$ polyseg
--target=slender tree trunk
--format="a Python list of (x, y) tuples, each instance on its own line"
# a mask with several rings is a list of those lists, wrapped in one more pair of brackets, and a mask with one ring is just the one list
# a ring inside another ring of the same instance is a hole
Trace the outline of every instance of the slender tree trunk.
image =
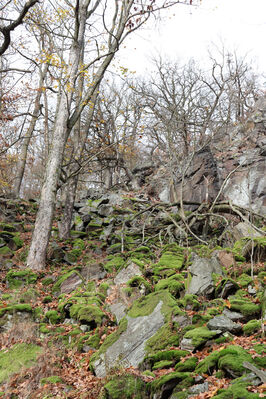
[(36, 218), (35, 225), (30, 248), (27, 260), (27, 266), (35, 270), (40, 270), (45, 267), (46, 253), (49, 241), (52, 225), (57, 192), (57, 188), (62, 162), (66, 140), (69, 132), (68, 123), (69, 119), (70, 107), (73, 97), (73, 89), (76, 76), (78, 71), (80, 56), (83, 47), (84, 35), (86, 23), (86, 10), (79, 9), (77, 20), (78, 18), (76, 37), (71, 48), (69, 58), (69, 84), (70, 90), (62, 90), (58, 111), (55, 123), (52, 141), (46, 169), (43, 187), (42, 188), (39, 209)]
[(70, 179), (68, 183), (66, 192), (67, 192), (64, 208), (64, 211), (62, 219), (58, 224), (59, 230), (59, 236), (61, 239), (65, 239), (69, 238), (70, 234), (72, 219), (73, 212), (76, 195), (77, 186), (78, 182), (78, 175), (77, 175)]
[(30, 123), (26, 133), (23, 139), (22, 144), (21, 152), (19, 156), (19, 160), (17, 166), (17, 170), (13, 190), (13, 196), (17, 198), (19, 195), (24, 174), (25, 170), (26, 163), (28, 150), (31, 138), (34, 131), (41, 107), (40, 101), (42, 93), (42, 89), (47, 72), (49, 66), (45, 64), (43, 72), (40, 68), (40, 75), (39, 84), (36, 97), (35, 96), (34, 107)]

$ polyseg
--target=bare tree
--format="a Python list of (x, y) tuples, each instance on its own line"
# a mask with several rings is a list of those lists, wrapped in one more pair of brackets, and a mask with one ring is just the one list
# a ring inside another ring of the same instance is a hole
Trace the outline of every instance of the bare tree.
[[(156, 9), (167, 7), (167, 3), (163, 1), (160, 6), (148, 3), (135, 4), (133, 0), (126, 0), (109, 5), (108, 1), (104, 2), (96, 0), (93, 3), (89, 0), (76, 0), (74, 8), (69, 7), (69, 13), (73, 12), (74, 30), (66, 32), (70, 38), (69, 60), (64, 63), (65, 73), (65, 82), (60, 93), (60, 98), (53, 133), (53, 138), (45, 173), (44, 181), (41, 193), (40, 204), (36, 219), (32, 240), (27, 261), (27, 266), (33, 269), (41, 269), (45, 266), (46, 252), (49, 240), (53, 218), (56, 195), (65, 146), (68, 137), (84, 109), (90, 102), (115, 54), (126, 37), (142, 25)], [(99, 48), (96, 40), (96, 56), (84, 65), (80, 65), (86, 41), (85, 40), (86, 28), (90, 29), (93, 23), (98, 23), (104, 31), (105, 41)], [(94, 68), (93, 75), (77, 107), (73, 101), (77, 78), (81, 74), (85, 74), (93, 64)], [(98, 19), (99, 14), (102, 18), (100, 23)]]
[[(1, 45), (0, 46), (0, 56), (4, 54), (10, 45), (11, 41), (11, 32), (15, 30), (18, 26), (22, 24), (26, 15), (29, 11), (35, 4), (39, 2), (39, 0), (29, 0), (24, 4), (25, 5), (18, 10), (17, 9), (18, 15), (16, 19), (11, 19), (8, 14), (8, 16), (3, 16), (0, 17), (1, 23), (0, 28), (0, 32), (3, 36)], [(0, 11), (3, 15), (3, 11), (8, 8), (8, 7), (11, 2), (7, 0), (4, 0), (4, 4), (0, 6)]]

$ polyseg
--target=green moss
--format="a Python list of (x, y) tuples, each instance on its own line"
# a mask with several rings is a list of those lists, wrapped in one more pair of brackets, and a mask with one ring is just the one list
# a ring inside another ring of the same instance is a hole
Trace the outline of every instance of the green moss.
[(40, 381), (41, 386), (42, 385), (49, 384), (54, 384), (63, 382), (62, 378), (58, 376), (52, 376), (44, 378), (43, 377)]
[(45, 323), (40, 323), (39, 328), (40, 333), (45, 334), (47, 334), (51, 332), (51, 329), (48, 328)]
[(20, 237), (19, 233), (17, 233), (12, 239), (13, 243), (16, 245), (16, 249), (22, 248), (24, 244), (24, 242)]
[(262, 271), (257, 275), (259, 276), (257, 276), (262, 285), (265, 286), (266, 284), (266, 272)]
[(32, 272), (33, 271), (29, 269), (25, 269), (23, 270), (15, 271), (11, 270), (7, 273), (6, 278), (8, 285), (11, 289), (20, 287), (23, 285), (27, 284), (32, 284), (36, 283), (38, 276), (36, 273)]
[(78, 349), (81, 350), (84, 345), (86, 345), (94, 349), (98, 349), (100, 345), (100, 338), (98, 334), (97, 333), (92, 335), (88, 334), (80, 339), (78, 343)]
[(242, 273), (240, 277), (237, 279), (237, 283), (242, 287), (245, 288), (254, 281), (252, 279), (249, 275), (245, 274), (247, 273)]
[(217, 393), (217, 395), (213, 396), (213, 398), (218, 399), (258, 399), (260, 398), (259, 394), (254, 393), (250, 392), (246, 389), (245, 384), (232, 384), (232, 385), (225, 389), (219, 389)]
[(36, 300), (39, 294), (38, 293), (34, 288), (30, 288), (24, 292), (21, 293), (20, 297), (20, 301), (21, 303), (25, 303)]
[(155, 380), (149, 384), (151, 391), (151, 392), (155, 392), (159, 390), (162, 386), (171, 381), (176, 385), (180, 383), (183, 380), (188, 377), (190, 377), (190, 373), (182, 372), (174, 372), (161, 377)]
[(251, 335), (260, 330), (261, 326), (261, 321), (257, 320), (250, 320), (248, 323), (243, 326), (243, 331), (245, 335)]
[(166, 279), (164, 279), (158, 282), (155, 286), (155, 291), (163, 290), (168, 289), (169, 291), (173, 296), (177, 297), (179, 296), (181, 291), (184, 290), (184, 285), (182, 281), (179, 280), (183, 280), (183, 276), (181, 275), (176, 274)]
[(130, 260), (138, 266), (139, 266), (141, 270), (144, 270), (145, 265), (144, 261), (142, 261), (138, 259), (134, 258), (130, 258)]
[(213, 337), (217, 335), (218, 334), (214, 331), (210, 331), (207, 327), (200, 327), (186, 332), (183, 338), (192, 339), (192, 344), (196, 347), (200, 346), (208, 340), (213, 338)]
[(21, 343), (23, 344), (18, 344), (14, 345), (10, 350), (0, 351), (0, 383), (1, 383), (8, 379), (10, 375), (19, 371), (23, 367), (30, 367), (36, 360), (37, 355), (41, 352), (41, 348), (37, 345), (29, 344)]
[(83, 282), (84, 281), (83, 277), (81, 275), (78, 270), (74, 269), (62, 275), (57, 281), (54, 285), (52, 291), (54, 293), (55, 293), (59, 292), (61, 287), (62, 283), (74, 274), (77, 274), (80, 278)]
[(180, 361), (181, 358), (184, 357), (189, 354), (189, 352), (184, 350), (180, 350), (178, 349), (176, 350), (169, 350), (161, 351), (149, 356), (145, 357), (145, 360), (147, 360), (153, 364), (154, 363), (163, 360), (175, 360), (176, 362)]
[(152, 368), (153, 370), (169, 368), (173, 366), (173, 361), (169, 360), (162, 360), (160, 361), (155, 363)]
[(54, 279), (51, 277), (46, 277), (48, 278), (44, 278), (42, 281), (42, 284), (45, 286), (47, 286), (54, 283)]
[(198, 310), (201, 308), (201, 304), (198, 302), (197, 297), (196, 295), (190, 294), (186, 294), (183, 299), (178, 301), (178, 304), (186, 309), (188, 307), (192, 309), (193, 310)]
[(253, 363), (252, 357), (251, 356), (247, 351), (242, 348), (238, 346), (228, 346), (227, 348), (223, 349), (219, 352), (218, 367), (218, 368), (228, 372), (229, 369), (233, 374), (234, 375), (241, 375), (245, 372), (245, 368), (243, 366), (243, 362), (246, 361)]
[(214, 351), (208, 356), (200, 362), (197, 366), (195, 370), (196, 373), (201, 374), (212, 374), (213, 369), (216, 367), (219, 357), (219, 351)]
[(2, 255), (6, 256), (4, 255), (8, 255), (11, 256), (13, 253), (9, 247), (5, 246), (4, 246), (0, 248), (0, 256)]
[(178, 333), (175, 329), (174, 331), (169, 324), (166, 324), (160, 328), (156, 333), (156, 334), (149, 339), (146, 343), (145, 348), (147, 355), (151, 355), (168, 348), (179, 345), (180, 338)]
[(109, 258), (110, 260), (104, 265), (104, 269), (109, 273), (120, 270), (125, 265), (125, 261), (123, 257), (120, 255), (109, 255), (108, 259)]
[(161, 257), (158, 263), (158, 266), (166, 266), (167, 268), (171, 268), (175, 270), (179, 270), (182, 268), (184, 260), (183, 250), (180, 249), (179, 253), (175, 253), (168, 251), (164, 252)]
[[(16, 230), (15, 226), (14, 225), (3, 222), (0, 222), (0, 229), (7, 232), (15, 232)], [(2, 231), (1, 233), (3, 233)]]
[(175, 299), (171, 296), (169, 292), (165, 291), (160, 291), (158, 292), (152, 293), (146, 296), (145, 296), (134, 302), (131, 308), (128, 312), (128, 315), (135, 318), (141, 316), (146, 316), (152, 313), (159, 302), (162, 301), (163, 303), (161, 310), (166, 317), (166, 319), (170, 317), (171, 312), (176, 305)]
[(147, 294), (151, 292), (152, 291), (152, 287), (150, 283), (141, 276), (136, 276), (132, 278), (126, 284), (130, 287), (142, 287), (142, 285), (145, 289), (145, 293)]
[(235, 311), (239, 311), (241, 313), (245, 316), (250, 317), (255, 316), (260, 314), (261, 306), (258, 304), (253, 303), (253, 302), (248, 299), (239, 299), (229, 298), (230, 304), (231, 305), (230, 309)]
[(197, 366), (198, 360), (196, 357), (191, 357), (182, 362), (178, 362), (175, 367), (176, 372), (177, 371), (182, 372), (186, 371), (186, 372), (190, 371), (190, 372), (195, 370), (196, 366)]
[(10, 313), (8, 314), (19, 312), (32, 312), (32, 306), (28, 304), (12, 304), (14, 305), (10, 305), (3, 308), (0, 308), (0, 317), (1, 317), (6, 313)]
[(115, 376), (104, 386), (104, 391), (102, 399), (141, 399), (145, 398), (145, 383), (138, 377), (128, 374), (129, 375)]
[(48, 303), (52, 302), (52, 298), (49, 294), (49, 296), (44, 297), (42, 301), (44, 303)]
[(91, 304), (83, 305), (77, 304), (75, 304), (71, 306), (70, 311), (70, 317), (78, 320), (82, 323), (94, 323), (97, 325), (101, 325), (104, 317), (106, 317), (104, 312), (102, 312), (100, 308), (98, 306)]
[(45, 317), (51, 324), (56, 324), (60, 322), (62, 316), (56, 311), (54, 310), (49, 310), (51, 311), (46, 312)]
[(101, 283), (98, 289), (98, 291), (104, 295), (105, 297), (107, 294), (107, 292), (110, 287), (110, 285), (108, 283), (104, 282), (102, 283)]
[(266, 351), (266, 344), (255, 344), (253, 347), (253, 348), (256, 352), (258, 354), (263, 355)]
[(103, 343), (100, 347), (99, 351), (92, 355), (91, 359), (90, 360), (90, 367), (93, 371), (93, 363), (99, 358), (101, 354), (106, 352), (106, 350), (116, 342), (119, 338), (121, 334), (127, 330), (128, 320), (124, 317), (120, 322), (117, 330), (113, 333), (107, 336), (107, 337)]

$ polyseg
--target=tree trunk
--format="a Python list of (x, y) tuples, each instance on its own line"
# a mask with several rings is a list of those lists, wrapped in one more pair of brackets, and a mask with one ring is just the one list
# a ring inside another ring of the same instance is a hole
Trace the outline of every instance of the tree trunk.
[(23, 137), (21, 152), (19, 156), (19, 160), (17, 166), (17, 170), (13, 190), (13, 196), (18, 199), (25, 170), (28, 149), (32, 135), (34, 131), (41, 107), (40, 101), (42, 93), (42, 89), (49, 65), (45, 65), (43, 72), (40, 68), (40, 74), (39, 85), (34, 103), (34, 109), (33, 109), (31, 121), (24, 138)]
[(76, 37), (74, 38), (69, 57), (69, 79), (67, 83), (71, 90), (62, 90), (58, 111), (55, 123), (52, 141), (45, 174), (43, 186), (41, 192), (40, 204), (37, 215), (31, 244), (27, 261), (27, 266), (35, 270), (40, 270), (45, 267), (46, 257), (46, 253), (49, 241), (52, 226), (59, 176), (61, 169), (62, 162), (66, 140), (70, 131), (68, 126), (70, 107), (73, 97), (73, 92), (72, 88), (74, 87), (79, 65), (80, 57), (83, 47), (87, 7), (85, 8), (80, 6), (77, 10), (78, 12), (76, 24)]
[(66, 198), (65, 202), (63, 218), (62, 219), (58, 224), (59, 231), (59, 235), (60, 239), (65, 239), (69, 238), (70, 234), (72, 219), (73, 212), (76, 195), (77, 186), (78, 182), (78, 175), (77, 175), (72, 178), (69, 181), (66, 188)]

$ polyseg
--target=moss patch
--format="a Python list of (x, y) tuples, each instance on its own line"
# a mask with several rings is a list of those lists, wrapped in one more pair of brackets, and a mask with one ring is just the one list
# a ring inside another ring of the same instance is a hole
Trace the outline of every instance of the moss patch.
[(208, 340), (213, 338), (213, 337), (217, 335), (218, 334), (214, 331), (210, 331), (207, 327), (200, 327), (186, 332), (183, 338), (192, 339), (192, 344), (196, 347), (200, 346)]
[(28, 269), (23, 269), (25, 270), (13, 271), (11, 270), (7, 273), (6, 278), (8, 284), (11, 289), (21, 287), (22, 285), (29, 284), (34, 284), (37, 280), (38, 277), (36, 273), (32, 272), (32, 270)]
[(250, 320), (247, 324), (243, 326), (243, 330), (245, 335), (251, 335), (260, 330), (261, 326), (261, 321), (257, 320)]
[(104, 386), (104, 393), (101, 399), (141, 399), (145, 398), (145, 383), (138, 377), (127, 374), (129, 375), (115, 376)]
[(22, 367), (30, 367), (36, 360), (37, 355), (41, 352), (41, 348), (37, 345), (29, 344), (21, 343), (23, 344), (17, 344), (7, 351), (0, 351), (0, 383), (8, 379), (8, 377), (14, 373), (18, 372)]

